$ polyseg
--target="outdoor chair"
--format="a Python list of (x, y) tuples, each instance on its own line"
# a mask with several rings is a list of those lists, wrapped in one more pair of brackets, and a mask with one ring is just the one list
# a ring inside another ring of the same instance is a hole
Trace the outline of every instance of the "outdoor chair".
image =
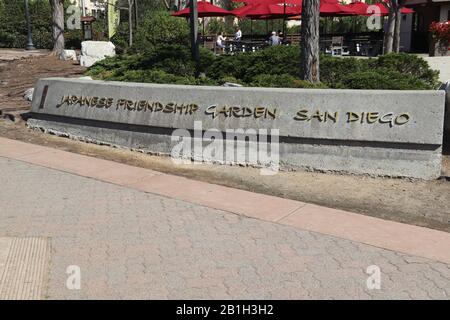
[(343, 51), (343, 38), (342, 36), (338, 36), (336, 37), (332, 37), (331, 46), (331, 52), (332, 56), (338, 55), (342, 55)]

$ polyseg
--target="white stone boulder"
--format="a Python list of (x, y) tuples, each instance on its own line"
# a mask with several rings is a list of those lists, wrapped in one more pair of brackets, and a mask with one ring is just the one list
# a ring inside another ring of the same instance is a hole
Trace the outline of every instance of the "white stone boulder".
[(109, 56), (115, 56), (115, 47), (113, 43), (112, 42), (100, 41), (83, 41), (82, 43), (81, 54), (84, 55), (94, 57), (103, 58)]
[(88, 56), (81, 55), (80, 58), (80, 65), (85, 67), (89, 67), (96, 63), (96, 62), (105, 59), (103, 58), (99, 58)]
[(81, 51), (80, 64), (83, 66), (89, 67), (96, 62), (101, 60), (106, 57), (110, 57), (115, 56), (115, 47), (113, 43), (104, 41), (83, 41)]
[(25, 100), (26, 100), (31, 102), (33, 97), (34, 89), (35, 88), (30, 88), (25, 91), (23, 96)]
[(63, 50), (60, 57), (62, 61), (63, 60), (67, 61), (70, 60), (77, 60), (77, 54), (75, 50)]

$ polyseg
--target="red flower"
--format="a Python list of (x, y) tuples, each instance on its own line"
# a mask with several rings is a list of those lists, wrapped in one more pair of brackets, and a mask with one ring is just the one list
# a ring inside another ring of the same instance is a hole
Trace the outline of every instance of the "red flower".
[(450, 21), (445, 21), (447, 22), (432, 22), (429, 28), (429, 30), (432, 34), (432, 36), (438, 40), (449, 41), (450, 41)]

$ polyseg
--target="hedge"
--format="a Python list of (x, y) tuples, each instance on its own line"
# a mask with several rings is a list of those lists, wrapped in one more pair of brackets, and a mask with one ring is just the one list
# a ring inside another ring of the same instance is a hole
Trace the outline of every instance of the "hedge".
[(215, 55), (206, 49), (200, 48), (202, 78), (194, 79), (195, 66), (191, 58), (189, 47), (185, 45), (155, 45), (143, 53), (124, 55), (106, 59), (94, 65), (86, 73), (98, 79), (141, 82), (174, 83), (214, 85), (220, 85), (226, 82), (235, 82), (247, 86), (311, 88), (372, 89), (415, 90), (436, 89), (440, 84), (438, 80), (438, 71), (431, 70), (426, 61), (417, 56), (403, 53), (385, 55), (377, 58), (364, 59), (348, 57), (343, 58), (321, 55), (320, 62), (320, 72), (322, 83), (317, 85), (313, 85), (300, 79), (299, 50), (298, 46), (277, 46), (251, 53), (246, 53), (231, 55)]

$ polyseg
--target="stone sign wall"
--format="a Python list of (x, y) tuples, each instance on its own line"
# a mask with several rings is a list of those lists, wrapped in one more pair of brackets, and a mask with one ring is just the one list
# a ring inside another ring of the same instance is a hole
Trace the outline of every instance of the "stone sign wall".
[(148, 152), (170, 154), (175, 142), (171, 138), (174, 129), (195, 130), (201, 123), (201, 130), (216, 129), (222, 133), (231, 129), (244, 130), (279, 129), (279, 158), (282, 168), (297, 168), (365, 174), (411, 177), (429, 179), (440, 177), (445, 91), (399, 91), (248, 88), (209, 87), (146, 84), (50, 78), (39, 80), (34, 91), (32, 115), (28, 125), (86, 140), (138, 149)]

